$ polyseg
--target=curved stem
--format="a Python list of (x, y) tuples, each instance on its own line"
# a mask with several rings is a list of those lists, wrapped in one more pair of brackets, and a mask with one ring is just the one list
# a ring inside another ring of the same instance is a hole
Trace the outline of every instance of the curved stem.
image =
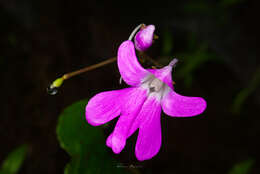
[(128, 40), (132, 40), (132, 39), (136, 33), (144, 24), (141, 24), (137, 26), (132, 32), (128, 39)]

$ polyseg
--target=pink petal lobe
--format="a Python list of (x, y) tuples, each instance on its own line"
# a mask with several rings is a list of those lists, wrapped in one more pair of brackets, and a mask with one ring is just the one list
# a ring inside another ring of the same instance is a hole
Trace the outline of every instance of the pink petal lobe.
[(124, 99), (124, 104), (122, 107), (121, 115), (119, 119), (118, 120), (113, 132), (111, 134), (107, 140), (107, 145), (112, 148), (113, 152), (116, 153), (120, 153), (124, 147), (126, 142), (127, 136), (130, 129), (143, 104), (147, 97), (147, 91), (142, 89), (136, 88), (132, 88), (134, 89), (130, 92), (128, 94)]
[(141, 161), (149, 159), (156, 155), (159, 151), (161, 146), (161, 125), (160, 121), (161, 109), (160, 102), (155, 98), (151, 98), (149, 97), (145, 102), (136, 120), (135, 119), (135, 124), (139, 126), (139, 132), (136, 145), (135, 148), (135, 154), (138, 160)]
[(154, 33), (155, 27), (154, 25), (149, 25), (144, 28), (145, 29), (140, 29), (140, 30), (136, 35), (134, 39), (135, 43), (135, 45), (136, 49), (140, 51), (144, 51), (146, 50), (152, 45)]
[(142, 81), (149, 73), (149, 72), (144, 69), (140, 64), (138, 61), (137, 57), (136, 57), (134, 45), (132, 41), (128, 40), (129, 41), (124, 41), (120, 46), (118, 50), (117, 61), (119, 70), (122, 77), (125, 82), (129, 85), (134, 86), (138, 86)]
[(160, 69), (147, 69), (147, 71), (148, 71), (154, 75), (155, 77), (159, 79), (166, 84), (172, 89), (174, 89), (173, 86), (171, 71), (172, 73), (172, 67), (170, 66), (166, 66)]
[(125, 88), (127, 89), (116, 90), (112, 91), (102, 92), (96, 95), (90, 99), (85, 109), (86, 119), (88, 123), (94, 126), (98, 126), (103, 124), (113, 119), (118, 116), (119, 116), (121, 110), (121, 106), (123, 103), (123, 96), (128, 93), (131, 89), (132, 88)]
[(108, 137), (106, 141), (106, 145), (111, 148), (112, 148), (112, 138), (113, 134), (111, 133)]
[(172, 90), (169, 90), (169, 91), (163, 98), (161, 103), (162, 105), (163, 110), (167, 115), (175, 117), (190, 117), (195, 116), (200, 114), (205, 110), (207, 105), (205, 100), (203, 98), (199, 97), (191, 97), (183, 96), (178, 94)]

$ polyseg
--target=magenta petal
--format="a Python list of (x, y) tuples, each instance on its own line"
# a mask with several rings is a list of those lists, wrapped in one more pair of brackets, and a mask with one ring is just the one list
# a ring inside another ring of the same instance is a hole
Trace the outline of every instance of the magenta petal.
[(121, 106), (123, 102), (122, 99), (122, 95), (123, 95), (129, 92), (132, 88), (126, 88), (126, 89), (110, 91), (100, 93), (91, 98), (88, 103), (86, 107), (86, 119), (88, 123), (94, 126), (97, 126), (105, 123), (113, 119), (118, 116), (119, 116), (121, 110)]
[(111, 148), (112, 148), (112, 139), (113, 133), (111, 133), (108, 137), (106, 141), (106, 145)]
[(162, 105), (163, 110), (167, 115), (175, 117), (189, 117), (198, 115), (202, 113), (206, 108), (206, 102), (203, 98), (199, 97), (191, 97), (183, 96), (178, 94), (172, 90), (169, 90), (168, 94), (166, 94), (163, 98), (161, 103)]
[(170, 66), (166, 66), (160, 69), (147, 69), (147, 71), (148, 71), (154, 75), (155, 77), (159, 79), (166, 84), (172, 89), (174, 89), (173, 86), (171, 71), (172, 73), (172, 67)]
[(111, 135), (112, 136), (107, 139), (107, 145), (112, 148), (113, 152), (116, 153), (120, 153), (124, 147), (126, 142), (127, 136), (132, 124), (134, 121), (147, 97), (147, 91), (142, 89), (136, 88), (135, 87), (127, 96), (124, 100), (125, 102), (124, 106), (122, 106), (122, 113), (118, 120), (114, 130)]
[(120, 46), (118, 50), (117, 61), (119, 70), (122, 77), (125, 82), (129, 85), (135, 86), (139, 85), (142, 81), (149, 73), (149, 72), (144, 69), (139, 63), (135, 53), (135, 50), (133, 42), (128, 40), (129, 41), (124, 41)]
[(142, 28), (136, 35), (134, 41), (135, 39), (135, 45), (136, 49), (140, 51), (144, 51), (146, 50), (152, 45), (155, 27), (154, 25), (150, 25), (146, 26), (143, 30)]
[(139, 125), (139, 132), (136, 145), (135, 148), (135, 153), (138, 160), (141, 161), (149, 159), (156, 155), (159, 151), (161, 146), (161, 125), (160, 120), (161, 108), (160, 103), (157, 99), (153, 98), (148, 98), (145, 102), (136, 120), (135, 121), (135, 126)]

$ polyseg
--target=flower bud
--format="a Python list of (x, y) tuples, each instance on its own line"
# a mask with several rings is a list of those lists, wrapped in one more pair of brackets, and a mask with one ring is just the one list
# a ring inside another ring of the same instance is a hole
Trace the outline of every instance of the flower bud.
[(61, 86), (63, 82), (63, 78), (59, 78), (55, 80), (52, 84), (53, 87), (60, 87)]
[(148, 49), (152, 44), (154, 36), (154, 34), (155, 26), (153, 25), (147, 25), (149, 26), (145, 26), (145, 27), (140, 29), (140, 31), (136, 34), (134, 39), (135, 43), (135, 48), (140, 51), (144, 51)]

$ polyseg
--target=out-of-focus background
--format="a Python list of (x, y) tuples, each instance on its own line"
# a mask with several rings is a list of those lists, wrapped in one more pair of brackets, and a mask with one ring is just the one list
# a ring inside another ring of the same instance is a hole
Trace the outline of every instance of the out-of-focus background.
[[(157, 156), (150, 160), (138, 163), (134, 155), (136, 136), (127, 141), (126, 149), (118, 156), (109, 151), (110, 155), (124, 165), (137, 168), (131, 172), (148, 173), (205, 174), (219, 174), (232, 173), (232, 168), (244, 162), (250, 165), (250, 173), (255, 174), (260, 173), (259, 161), (260, 153), (259, 149), (260, 121), (260, 70), (259, 47), (257, 40), (259, 36), (259, 7), (257, 1), (243, 0), (222, 0), (216, 1), (196, 0), (144, 2), (140, 1), (120, 1), (116, 2), (87, 0), (74, 1), (62, 0), (47, 0), (43, 1), (25, 0), (0, 0), (0, 71), (1, 75), (0, 152), (0, 164), (4, 163), (7, 156), (15, 149), (23, 144), (27, 145), (27, 154), (18, 173), (35, 174), (50, 174), (63, 173), (65, 165), (70, 161), (70, 157), (59, 145), (56, 134), (56, 129), (59, 115), (66, 107), (79, 100), (89, 98), (101, 91), (119, 89), (126, 86), (118, 83), (120, 76), (115, 62), (111, 64), (76, 77), (65, 82), (56, 96), (51, 96), (46, 93), (46, 88), (52, 81), (66, 73), (107, 59), (116, 55), (118, 46), (127, 39), (132, 30), (140, 23), (153, 24), (157, 27), (155, 32), (159, 37), (146, 54), (165, 66), (171, 58), (176, 57), (180, 60), (173, 72), (173, 79), (176, 83), (175, 89), (178, 93), (188, 96), (201, 96), (207, 100), (208, 106), (206, 110), (202, 115), (192, 118), (173, 118), (162, 114), (162, 134), (163, 140), (161, 149)], [(104, 128), (105, 137), (112, 131), (113, 125)]]

